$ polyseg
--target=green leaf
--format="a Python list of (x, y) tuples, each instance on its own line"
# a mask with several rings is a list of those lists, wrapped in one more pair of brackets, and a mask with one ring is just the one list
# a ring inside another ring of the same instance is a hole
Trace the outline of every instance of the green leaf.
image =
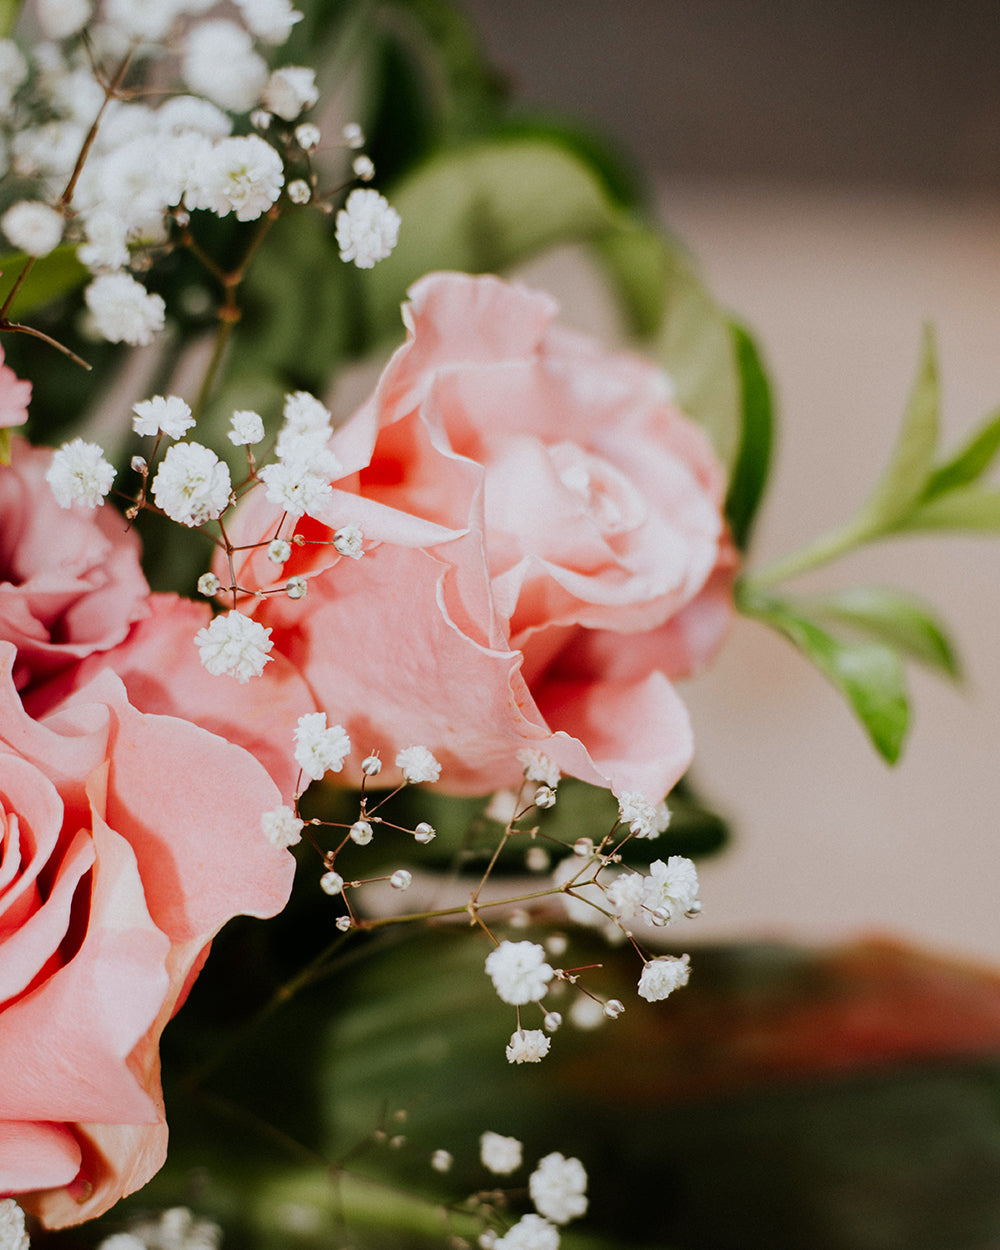
[(881, 643), (840, 641), (811, 620), (800, 607), (785, 601), (745, 592), (740, 598), (740, 608), (747, 614), (766, 622), (785, 636), (809, 659), (845, 697), (877, 750), (887, 762), (894, 763), (898, 760), (907, 728), (909, 715), (904, 673), (900, 658), (892, 648)]
[(939, 390), (933, 336), (927, 329), (920, 363), (904, 414), (903, 423), (889, 463), (868, 499), (851, 524), (853, 528), (872, 536), (886, 532), (907, 515), (926, 487), (931, 474), (938, 432)]
[[(76, 248), (72, 245), (62, 245), (47, 256), (36, 260), (11, 310), (12, 320), (20, 319), (60, 297), (83, 285), (89, 278), (88, 270), (76, 259)], [(4, 299), (29, 258), (23, 253), (9, 253), (0, 258), (0, 271), (7, 276), (2, 288)]]
[(934, 498), (912, 511), (897, 524), (895, 532), (911, 532), (931, 530), (967, 530), (976, 532), (991, 533), (1000, 530), (1000, 489), (985, 489), (972, 485), (967, 487), (955, 489)]
[(9, 465), (11, 462), (11, 430), (8, 426), (0, 430), (0, 465)]
[(638, 339), (652, 336), (658, 331), (662, 323), (667, 295), (668, 262), (663, 239), (655, 232), (636, 223), (594, 240), (593, 250), (615, 288), (628, 324), (629, 333)]
[(810, 615), (843, 623), (895, 648), (915, 660), (952, 678), (960, 677), (960, 665), (955, 651), (940, 620), (929, 606), (914, 597), (890, 588), (859, 586), (821, 596), (810, 596), (806, 601)]
[(555, 243), (585, 240), (609, 231), (617, 224), (619, 212), (598, 177), (573, 153), (549, 139), (528, 138), (466, 145), (434, 156), (393, 187), (390, 199), (402, 218), (399, 242), (392, 255), (375, 267), (364, 286), (375, 333), (398, 335), (399, 306), (409, 285), (424, 273), (437, 269), (454, 269), (475, 273), (501, 271)]
[(9, 37), (12, 33), (17, 22), (21, 5), (21, 0), (0, 0), (0, 37)]
[(974, 481), (991, 465), (1000, 447), (1000, 410), (992, 414), (961, 450), (947, 462), (936, 469), (929, 479), (922, 496), (922, 500), (928, 501)]
[(769, 473), (773, 438), (772, 400), (769, 383), (753, 339), (742, 326), (732, 322), (731, 329), (735, 343), (742, 386), (742, 428), (737, 457), (733, 469), (725, 506), (734, 541), (741, 550), (745, 550), (749, 543), (753, 522), (763, 497)]
[(669, 247), (664, 252), (666, 280), (666, 302), (661, 326), (654, 339), (644, 345), (669, 372), (676, 386), (679, 406), (706, 429), (722, 462), (731, 466), (737, 453), (741, 420), (741, 387), (737, 355), (727, 320), (697, 275), (691, 262), (679, 248)]

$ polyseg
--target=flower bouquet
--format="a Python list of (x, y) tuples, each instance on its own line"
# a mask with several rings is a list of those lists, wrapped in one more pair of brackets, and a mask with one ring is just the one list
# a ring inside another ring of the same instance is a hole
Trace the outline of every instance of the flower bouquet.
[[(712, 1176), (729, 1177), (719, 1143), (758, 1136), (776, 1105), (719, 1102), (733, 1076), (827, 1072), (818, 1041), (791, 1058), (815, 984), (910, 983), (916, 1000), (964, 1015), (977, 1055), (997, 1043), (995, 984), (933, 986), (932, 969), (891, 948), (821, 958), (688, 948), (701, 903), (696, 860), (723, 848), (727, 828), (689, 779), (696, 730), (676, 686), (713, 662), (738, 611), (778, 630), (838, 689), (885, 760), (898, 758), (908, 723), (905, 660), (955, 675), (954, 651), (932, 609), (898, 589), (855, 588), (806, 597), (788, 581), (888, 534), (1000, 525), (998, 493), (980, 482), (1000, 445), (1000, 420), (992, 418), (954, 452), (939, 451), (935, 344), (927, 335), (894, 452), (861, 509), (835, 530), (763, 568), (747, 552), (769, 471), (772, 419), (767, 379), (751, 336), (719, 311), (685, 253), (663, 231), (615, 157), (568, 125), (515, 122), (460, 15), (435, 0), (291, 4), (289, 0), (33, 0), (0, 6), (0, 90), (4, 97), (0, 408), (0, 1250), (47, 1244), (108, 1250), (437, 1245), (553, 1250), (559, 1245), (748, 1245), (711, 1212)], [(565, 242), (584, 250), (603, 276), (628, 347), (604, 344), (563, 322), (557, 300), (510, 275), (521, 263)], [(773, 1027), (750, 1069), (731, 1015), (746, 988)], [(887, 1245), (830, 1238), (793, 1210), (788, 1244)], [(940, 1039), (908, 1035), (886, 1055), (941, 1054)], [(967, 1226), (988, 1228), (997, 1208), (977, 1196)], [(691, 1156), (662, 1144), (681, 1125)]]

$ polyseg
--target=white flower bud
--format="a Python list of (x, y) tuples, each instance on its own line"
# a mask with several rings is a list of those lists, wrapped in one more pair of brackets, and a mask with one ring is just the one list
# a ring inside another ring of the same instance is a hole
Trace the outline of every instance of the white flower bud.
[(588, 857), (594, 854), (594, 845), (592, 840), (588, 837), (583, 837), (574, 842), (573, 851), (576, 856), (583, 857)]
[(557, 796), (554, 790), (547, 786), (542, 785), (537, 788), (534, 795), (534, 802), (536, 806), (542, 809), (550, 809), (555, 805)]
[(301, 576), (294, 576), (287, 581), (285, 589), (287, 595), (290, 599), (297, 600), (303, 598), (307, 592), (308, 584), (305, 578)]
[(289, 198), (294, 204), (301, 205), (308, 204), (312, 196), (312, 192), (308, 182), (303, 179), (294, 179), (287, 186), (287, 193)]
[(363, 774), (369, 777), (376, 776), (381, 772), (382, 764), (381, 760), (377, 754), (371, 754), (364, 759), (361, 766)]
[(207, 572), (202, 574), (198, 581), (197, 586), (199, 593), (208, 598), (214, 597), (217, 593), (221, 584), (217, 576), (211, 572)]
[(280, 539), (276, 539), (269, 544), (267, 553), (270, 560), (276, 564), (283, 564), (287, 562), (291, 555), (291, 546), (286, 540)]
[(351, 916), (343, 915), (338, 917), (335, 923), (337, 929), (341, 932), (348, 932), (352, 927), (352, 921), (350, 917)]
[(436, 836), (436, 830), (428, 822), (420, 822), (416, 827), (414, 833), (415, 840), (419, 843), (426, 844), (432, 841)]
[(562, 1025), (562, 1015), (558, 1012), (549, 1012), (545, 1015), (543, 1023), (545, 1030), (551, 1033), (556, 1031)]
[(620, 1017), (624, 1011), (624, 1005), (619, 999), (610, 999), (604, 1005), (603, 1011), (605, 1016), (609, 1019), (614, 1020)]
[(326, 895), (335, 896), (342, 892), (344, 885), (344, 878), (338, 873), (332, 870), (323, 874), (320, 879), (320, 887)]
[(412, 883), (412, 874), (407, 870), (401, 869), (394, 872), (390, 877), (390, 884), (393, 888), (401, 891), (409, 888)]
[(372, 841), (373, 835), (373, 829), (371, 824), (367, 821), (363, 820), (359, 820), (352, 825), (349, 832), (352, 840), (359, 845), (366, 845)]

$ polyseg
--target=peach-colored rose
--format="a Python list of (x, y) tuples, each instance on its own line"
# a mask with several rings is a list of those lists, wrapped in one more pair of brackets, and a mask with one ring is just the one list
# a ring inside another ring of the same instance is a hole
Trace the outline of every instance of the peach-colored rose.
[(12, 679), (16, 648), (0, 642), (0, 1071), (0, 1195), (13, 1195), (52, 1228), (75, 1223), (99, 1214), (150, 1178), (165, 1160), (167, 1132), (159, 1078), (158, 1042), (163, 1028), (183, 998), (213, 935), (233, 914), (273, 915), (287, 900), (293, 872), (292, 856), (269, 845), (259, 831), (259, 816), (282, 801), (271, 779), (249, 753), (184, 720), (137, 712), (117, 678), (106, 672), (40, 720), (25, 713)]
[[(344, 469), (319, 520), (305, 519), (296, 527), (308, 544), (296, 547), (281, 577), (299, 573), (309, 580), (308, 595), (297, 603), (277, 596), (243, 607), (274, 629), (275, 647), (301, 669), (330, 718), (343, 724), (361, 750), (379, 749), (390, 766), (398, 749), (417, 743), (428, 746), (443, 764), (442, 785), (458, 792), (480, 792), (517, 781), (519, 748), (541, 749), (569, 775), (658, 799), (683, 775), (693, 751), (689, 719), (672, 684), (710, 659), (730, 623), (733, 558), (722, 515), (724, 477), (706, 438), (669, 400), (667, 380), (650, 364), (555, 326), (551, 299), (492, 277), (438, 274), (417, 282), (403, 311), (409, 340), (392, 358), (370, 400), (334, 435), (330, 445)], [(247, 542), (272, 532), (279, 514), (257, 491), (236, 515), (236, 541)], [(324, 542), (349, 523), (364, 531), (366, 552), (359, 561), (340, 556)], [(237, 571), (240, 586), (273, 586), (274, 568), (259, 550)]]
[(32, 390), (31, 383), (18, 378), (11, 368), (4, 363), (4, 353), (0, 347), (0, 429), (23, 424), (27, 419)]
[(97, 509), (59, 508), (44, 477), (53, 453), (14, 438), (11, 465), (0, 466), (0, 639), (14, 643), (18, 649), (13, 679), (26, 698), (33, 689), (95, 651), (105, 651), (124, 639), (131, 624), (145, 614), (148, 587), (139, 562), (139, 543), (119, 513), (109, 506)]

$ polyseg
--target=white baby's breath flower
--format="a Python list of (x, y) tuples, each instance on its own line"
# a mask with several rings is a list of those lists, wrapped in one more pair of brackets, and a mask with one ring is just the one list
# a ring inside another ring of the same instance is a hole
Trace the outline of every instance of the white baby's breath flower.
[(304, 152), (314, 151), (321, 141), (321, 130), (313, 123), (306, 122), (297, 126), (294, 131), (295, 141)]
[(108, 207), (99, 207), (87, 213), (83, 220), (84, 241), (78, 245), (76, 254), (79, 261), (91, 270), (115, 270), (123, 268), (129, 262), (129, 250), (127, 244), (127, 225), (119, 214)]
[(275, 539), (268, 546), (267, 551), (268, 559), (275, 564), (282, 565), (288, 561), (291, 555), (291, 545), (287, 540), (281, 539)]
[(153, 436), (161, 432), (176, 440), (194, 426), (195, 422), (189, 405), (180, 396), (156, 396), (133, 405), (133, 431), (142, 436)]
[(511, 1136), (505, 1136), (492, 1131), (485, 1131), (480, 1138), (480, 1158), (483, 1166), (495, 1174), (506, 1175), (511, 1173), (521, 1166), (523, 1147), (521, 1141)]
[(219, 140), (230, 135), (233, 128), (232, 119), (216, 105), (201, 97), (188, 95), (172, 97), (164, 101), (152, 116), (157, 129), (162, 135), (173, 136), (195, 133), (211, 140)]
[(401, 769), (405, 781), (412, 784), (435, 782), (440, 778), (441, 766), (427, 747), (420, 745), (413, 745), (402, 750), (397, 754), (395, 762), (397, 767)]
[(63, 234), (64, 219), (58, 211), (41, 202), (25, 200), (14, 204), (4, 213), (0, 223), (4, 233), (13, 245), (30, 256), (41, 257), (48, 255), (59, 245)]
[(229, 504), (231, 496), (231, 481), (228, 466), (218, 458), (213, 451), (195, 442), (175, 443), (167, 452), (153, 481), (152, 488), (155, 503), (170, 519), (189, 527), (196, 527), (220, 516)]
[(103, 16), (110, 26), (127, 37), (157, 42), (163, 40), (169, 32), (181, 8), (174, 0), (105, 0)]
[(499, 997), (504, 1001), (513, 1005), (520, 1005), (539, 1000), (545, 995), (549, 982), (554, 975), (554, 970), (545, 960), (544, 947), (529, 941), (512, 942), (503, 940), (486, 958), (485, 969), (490, 978)]
[(648, 961), (644, 966), (638, 984), (638, 994), (648, 1001), (652, 1002), (664, 999), (674, 990), (687, 984), (690, 976), (689, 957), (686, 953), (682, 957), (664, 956)]
[(539, 1214), (560, 1225), (580, 1216), (586, 1212), (588, 1201), (586, 1196), (587, 1174), (580, 1160), (575, 1158), (565, 1158), (560, 1152), (553, 1152), (542, 1159), (529, 1179), (529, 1194)]
[(357, 188), (350, 193), (344, 207), (336, 215), (336, 235), (341, 259), (363, 269), (371, 268), (379, 261), (390, 255), (397, 242), (400, 225), (400, 217), (383, 196), (370, 188)]
[(191, 207), (206, 208), (222, 218), (232, 211), (239, 221), (256, 220), (278, 200), (284, 181), (283, 163), (277, 150), (257, 135), (231, 137), (219, 141), (206, 152), (195, 176), (196, 185), (184, 199)]
[(678, 920), (698, 904), (699, 885), (696, 867), (689, 858), (678, 856), (670, 856), (667, 861), (657, 860), (650, 865), (650, 874), (646, 881), (643, 899), (644, 905), (652, 912), (659, 911), (666, 914), (667, 923)]
[(259, 414), (251, 410), (237, 410), (232, 414), (228, 436), (229, 440), (236, 446), (247, 445), (254, 445), (262, 441), (265, 435), (265, 431), (263, 421)]
[(320, 780), (327, 771), (340, 771), (351, 748), (349, 736), (341, 725), (327, 726), (326, 712), (307, 713), (299, 718), (294, 735), (295, 743), (295, 759), (304, 773), (313, 780)]
[(12, 39), (2, 38), (0, 42), (0, 112), (4, 113), (8, 112), (18, 89), (28, 77), (28, 66), (24, 56), (17, 44)]
[(273, 45), (280, 45), (286, 41), (294, 25), (302, 19), (302, 13), (294, 9), (288, 0), (234, 0), (251, 32), (263, 42)]
[(342, 132), (342, 137), (347, 147), (357, 150), (364, 146), (365, 140), (361, 126), (355, 122), (351, 122), (344, 125)]
[(297, 817), (292, 807), (280, 806), (272, 810), (264, 813), (261, 818), (262, 831), (269, 842), (278, 848), (288, 848), (299, 843), (301, 839), (301, 832), (304, 827), (304, 821)]
[(308, 203), (312, 197), (312, 190), (309, 183), (304, 179), (295, 179), (288, 183), (286, 188), (288, 196), (292, 203), (299, 205), (304, 205)]
[(10, 1198), (0, 1199), (0, 1249), (5, 1250), (29, 1250), (29, 1238), (26, 1229), (24, 1212), (17, 1202)]
[(211, 675), (232, 675), (244, 684), (253, 676), (261, 675), (273, 645), (270, 640), (271, 628), (266, 628), (234, 609), (226, 615), (215, 617), (208, 627), (202, 628), (194, 639), (199, 649), (201, 662)]
[(453, 1157), (451, 1153), (444, 1149), (439, 1149), (434, 1151), (431, 1157), (431, 1166), (436, 1172), (445, 1173), (449, 1171), (453, 1164)]
[(371, 181), (375, 175), (375, 166), (371, 160), (367, 155), (361, 154), (352, 161), (352, 170), (356, 177), (365, 182)]
[(362, 531), (357, 525), (349, 524), (338, 529), (333, 535), (333, 545), (338, 554), (356, 560), (360, 559), (364, 555), (363, 544), (364, 535)]
[(35, 15), (46, 38), (58, 41), (74, 35), (85, 26), (91, 15), (91, 7), (90, 0), (38, 0), (35, 9)]
[(164, 327), (165, 303), (159, 295), (148, 293), (142, 285), (125, 272), (101, 274), (85, 290), (85, 299), (99, 333), (110, 342), (124, 342), (134, 346), (144, 346), (151, 342), (155, 333)]
[(59, 507), (68, 508), (74, 503), (81, 503), (90, 508), (101, 506), (110, 490), (115, 476), (115, 470), (104, 457), (101, 447), (77, 437), (55, 452), (45, 476)]
[(606, 899), (611, 908), (622, 921), (628, 922), (643, 916), (644, 903), (647, 879), (638, 872), (625, 871), (616, 876), (606, 887)]
[(284, 66), (273, 71), (263, 92), (262, 103), (269, 110), (286, 121), (292, 121), (317, 102), (319, 95), (315, 80), (315, 72), (312, 68), (300, 66)]
[(304, 514), (314, 517), (318, 516), (332, 496), (332, 487), (327, 479), (312, 471), (297, 458), (291, 461), (281, 461), (267, 465), (261, 469), (258, 475), (266, 487), (266, 496), (269, 501), (281, 507), (295, 520)]
[(503, 1235), (492, 1242), (492, 1250), (558, 1250), (560, 1242), (560, 1235), (557, 1228), (537, 1214), (527, 1213)]
[(539, 1062), (549, 1051), (551, 1044), (551, 1039), (540, 1029), (521, 1029), (513, 1033), (509, 1042), (505, 1049), (506, 1056), (509, 1063), (518, 1064), (529, 1062)]
[(286, 394), (283, 407), (283, 419), (287, 426), (298, 431), (324, 431), (329, 434), (332, 418), (331, 412), (316, 397), (305, 391), (298, 391)]
[(619, 808), (620, 820), (634, 836), (641, 838), (655, 838), (659, 832), (656, 806), (640, 792), (625, 792), (619, 798)]
[(267, 62), (254, 50), (252, 38), (245, 29), (226, 19), (214, 19), (194, 25), (187, 33), (182, 64), (182, 77), (195, 94), (205, 97), (224, 109), (238, 113), (248, 112), (258, 102), (268, 78)]
[(522, 766), (526, 780), (540, 783), (552, 789), (557, 787), (561, 774), (558, 766), (546, 755), (540, 751), (530, 748), (522, 748), (516, 752), (516, 758)]

